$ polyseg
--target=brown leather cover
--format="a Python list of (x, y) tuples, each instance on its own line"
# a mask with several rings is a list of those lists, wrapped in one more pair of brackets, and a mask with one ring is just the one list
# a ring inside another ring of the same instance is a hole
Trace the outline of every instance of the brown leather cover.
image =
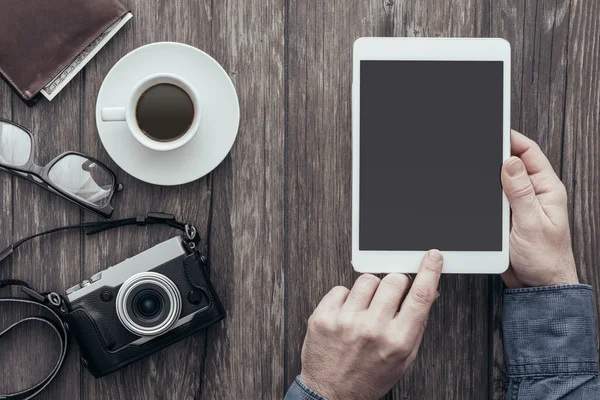
[(1, 0), (0, 5), (0, 75), (25, 102), (31, 104), (35, 99), (41, 89), (56, 75), (76, 58), (86, 47), (112, 24), (130, 9), (119, 0)]

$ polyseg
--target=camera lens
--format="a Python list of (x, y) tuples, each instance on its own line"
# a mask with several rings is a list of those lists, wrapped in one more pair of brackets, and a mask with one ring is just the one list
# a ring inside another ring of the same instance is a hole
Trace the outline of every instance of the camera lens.
[(133, 309), (136, 314), (141, 318), (151, 319), (156, 317), (160, 312), (163, 306), (164, 302), (160, 294), (150, 289), (146, 289), (138, 293), (135, 297), (133, 301)]
[(182, 304), (180, 292), (174, 283), (164, 275), (153, 272), (142, 272), (131, 277), (123, 283), (117, 295), (116, 304), (117, 314), (120, 321), (128, 330), (137, 335), (144, 336), (156, 336), (167, 332), (178, 321), (181, 311)]

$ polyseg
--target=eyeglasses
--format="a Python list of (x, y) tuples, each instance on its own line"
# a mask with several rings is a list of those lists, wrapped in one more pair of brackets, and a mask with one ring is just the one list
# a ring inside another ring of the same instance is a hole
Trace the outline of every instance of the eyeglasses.
[(34, 163), (34, 146), (33, 135), (25, 128), (8, 120), (0, 119), (0, 169), (29, 180), (50, 191), (80, 206), (105, 218), (110, 218), (114, 210), (110, 203), (115, 193), (122, 190), (122, 185), (117, 183), (115, 174), (104, 164), (95, 159), (76, 152), (68, 152), (61, 154), (44, 167), (39, 166)]

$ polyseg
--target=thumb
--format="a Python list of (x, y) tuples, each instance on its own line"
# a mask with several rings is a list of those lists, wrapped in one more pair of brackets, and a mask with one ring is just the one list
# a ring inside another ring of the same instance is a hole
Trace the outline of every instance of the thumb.
[(501, 178), (503, 187), (512, 209), (513, 213), (513, 223), (521, 225), (532, 225), (538, 223), (541, 210), (541, 206), (537, 198), (534, 188), (523, 163), (519, 158), (513, 156), (504, 162), (502, 169)]

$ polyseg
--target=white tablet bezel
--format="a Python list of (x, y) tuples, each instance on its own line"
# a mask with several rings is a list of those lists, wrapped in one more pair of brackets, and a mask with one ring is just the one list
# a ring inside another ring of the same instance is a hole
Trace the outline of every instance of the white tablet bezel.
[[(496, 61), (502, 61), (504, 66), (503, 133), (503, 159), (510, 157), (510, 45), (505, 39), (476, 38), (360, 38), (354, 43), (352, 105), (353, 143), (352, 244), (352, 262), (354, 269), (360, 272), (379, 273), (401, 272), (412, 273), (417, 271), (425, 251), (359, 251), (359, 226), (360, 116), (360, 64), (362, 60), (393, 60)], [(496, 252), (461, 251), (444, 251), (444, 273), (500, 273), (505, 271), (509, 264), (509, 229), (510, 207), (506, 197), (503, 193), (502, 234), (502, 251)]]

